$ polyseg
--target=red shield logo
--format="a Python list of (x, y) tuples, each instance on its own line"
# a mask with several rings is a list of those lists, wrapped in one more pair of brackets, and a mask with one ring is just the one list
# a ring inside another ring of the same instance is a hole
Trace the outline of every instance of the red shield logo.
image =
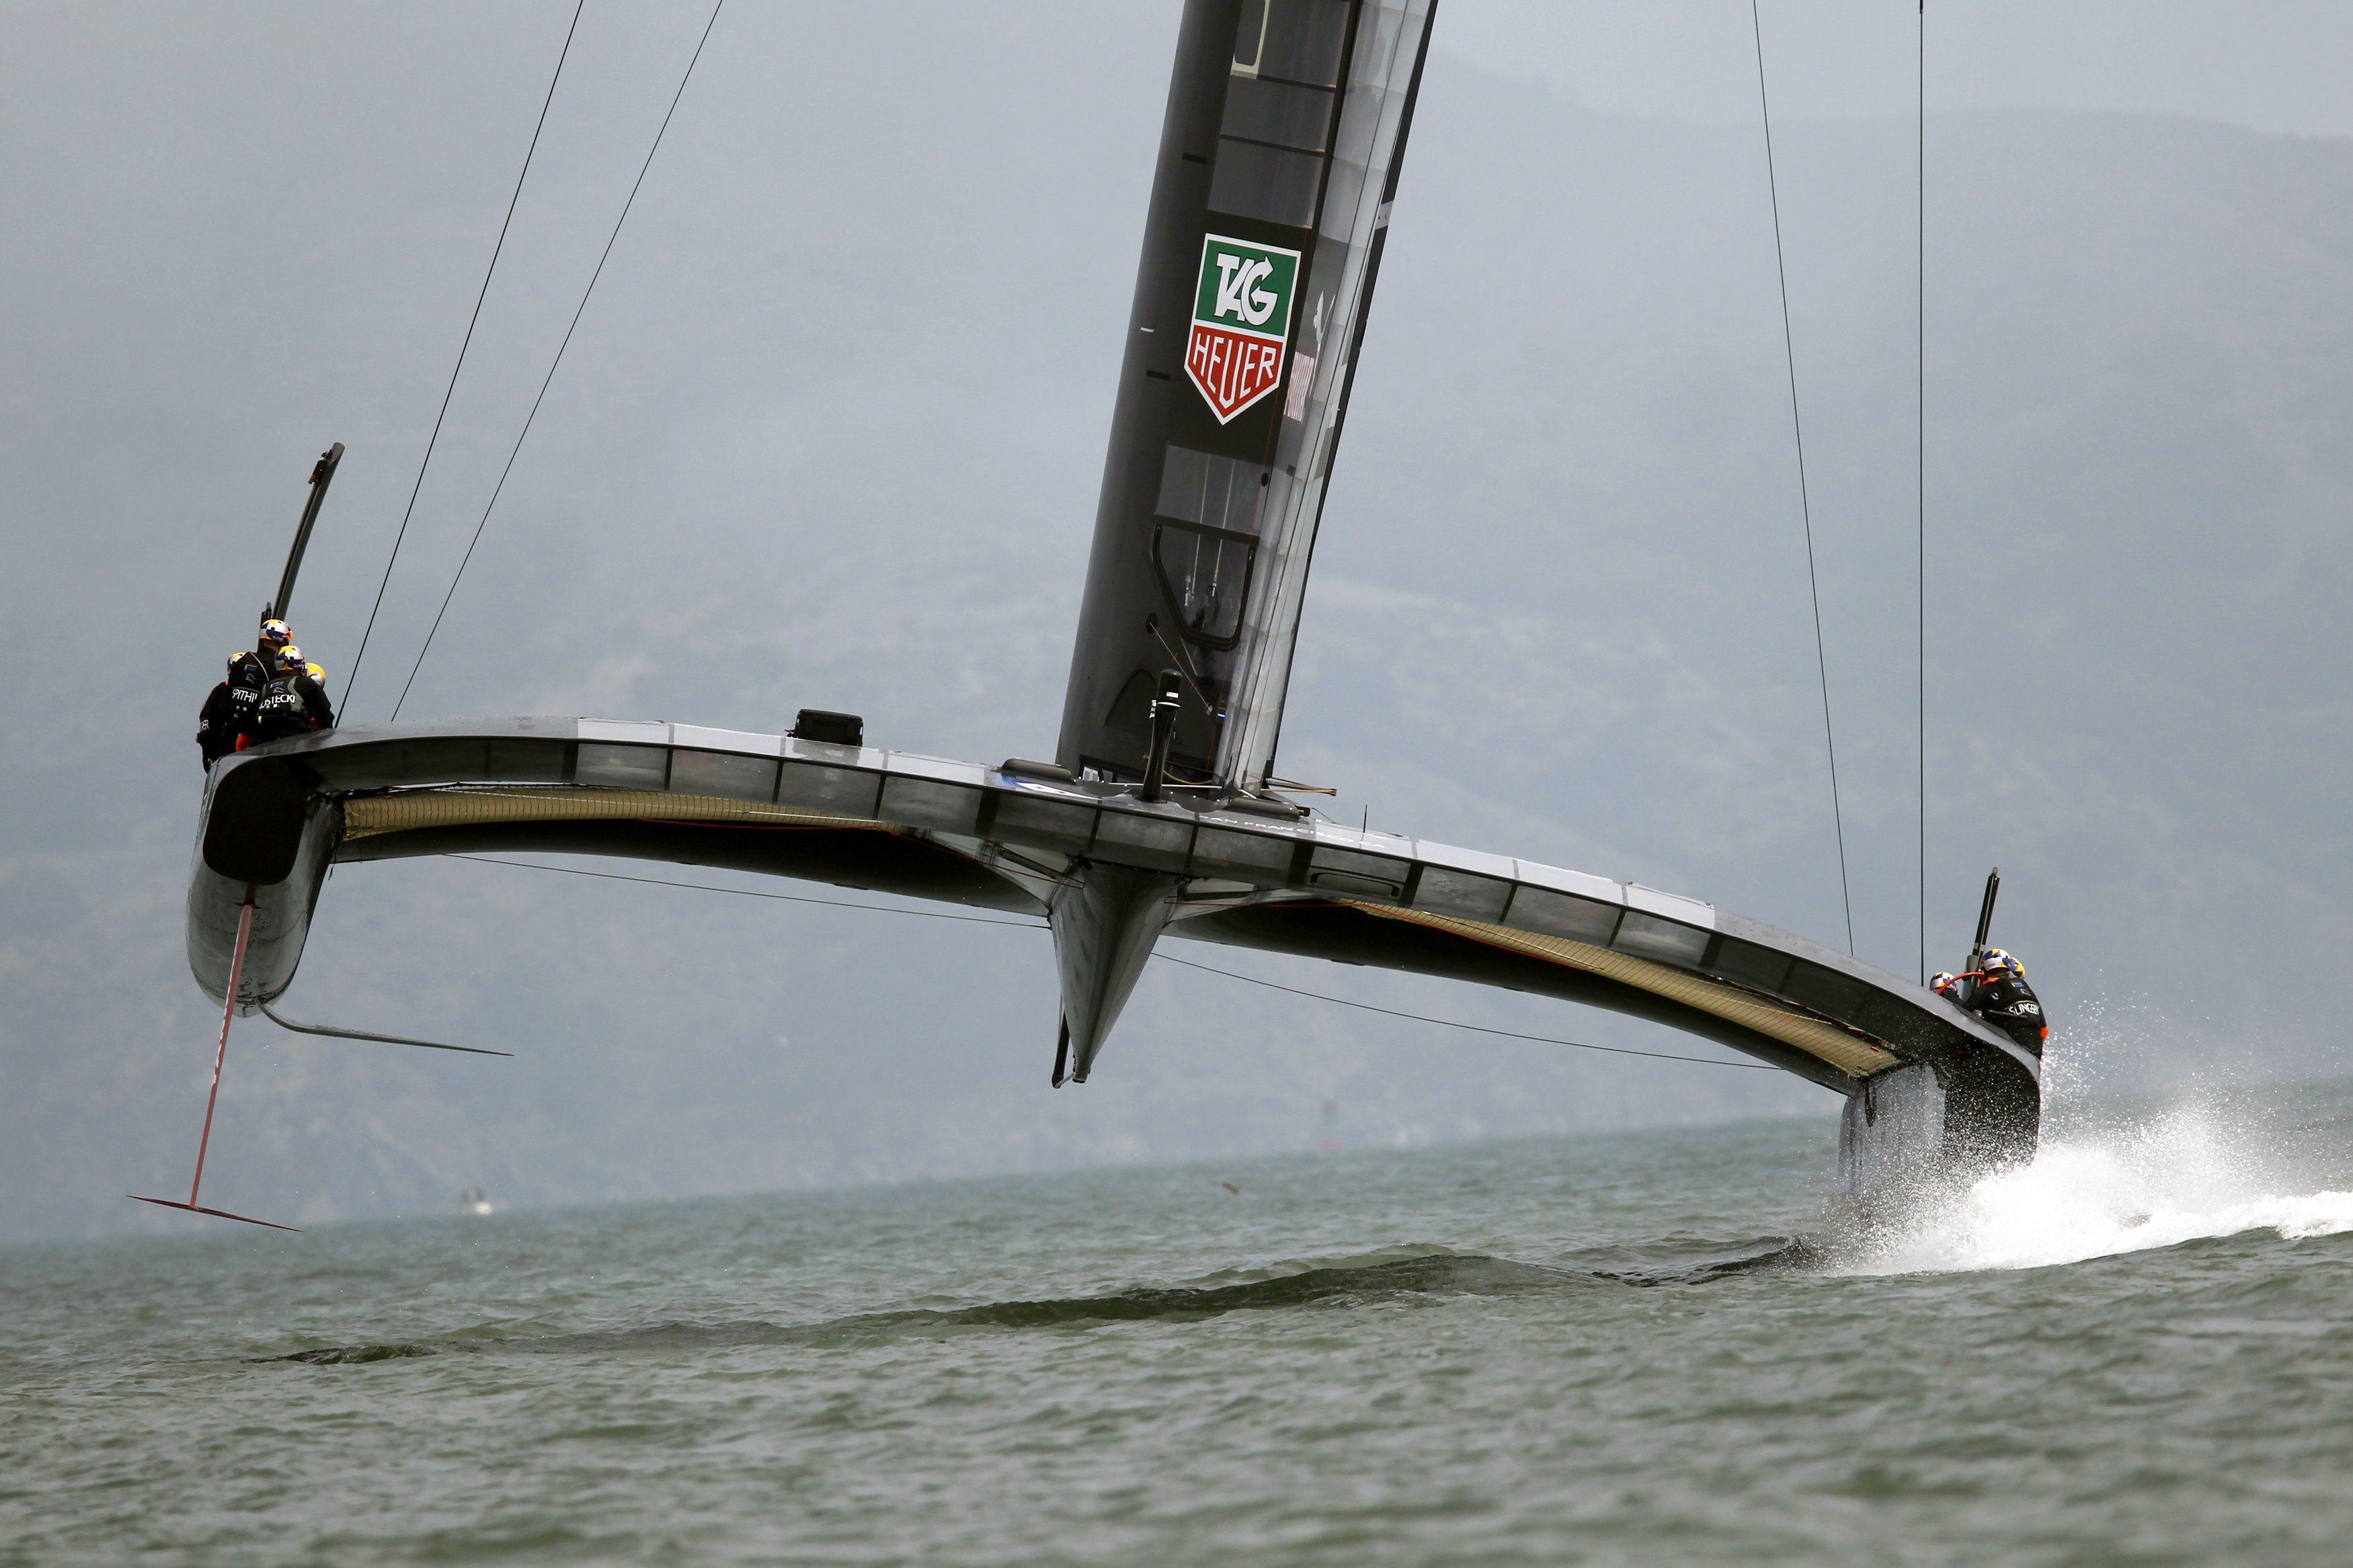
[(1205, 239), (1186, 364), (1187, 375), (1221, 423), (1228, 423), (1271, 392), (1281, 384), (1300, 252), (1209, 234)]

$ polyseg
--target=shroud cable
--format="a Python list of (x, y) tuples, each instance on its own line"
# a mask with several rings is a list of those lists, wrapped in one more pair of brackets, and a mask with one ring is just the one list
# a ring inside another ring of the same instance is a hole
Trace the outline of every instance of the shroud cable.
[(1780, 1070), (1767, 1065), (1597, 1045), (1501, 1029), (1384, 1007), (1302, 989), (1157, 952), (1153, 954), (1155, 959), (1206, 973), (1284, 993), (1388, 1016), (1514, 1039), (1567, 1047), (1597, 1052), (1767, 1071)]
[[(1600, 1053), (1765, 1071), (1779, 1070), (1765, 1064), (1604, 1046), (1513, 1031), (1384, 1007), (1295, 987), (1155, 952), (1155, 960), (1304, 998), (1379, 1015), (1470, 1032)], [(459, 853), (443, 858), (482, 864), (734, 896), (998, 926), (1047, 930), (1043, 921), (976, 916), (740, 889), (701, 883), (597, 871)]]
[(1043, 922), (1029, 920), (997, 918), (779, 893), (512, 860), (475, 855), (453, 854), (444, 858), (595, 879), (835, 908), (845, 908), (969, 923), (1044, 929)]
[(666, 132), (725, 0), (717, 0), (589, 280), (489, 500), (394, 708), (392, 717), (396, 720), (459, 584), (556, 372)]
[(586, 2), (578, 0), (523, 161), (470, 320), (403, 517), (344, 689), (344, 709), (348, 711), (367, 646), (438, 440), (459, 374), (525, 181)]
[(1847, 947), (1852, 957), (1855, 952), (1851, 890), (1845, 847), (1821, 611), (1803, 443), (1790, 313), (1763, 50), (1758, 0), (1752, 0), (1752, 26), (1755, 35), (1761, 114), (1767, 169), (1795, 446), (1822, 703)]
[(1926, 677), (1925, 345), (1925, 0), (1918, 0), (1917, 118), (1915, 161), (1915, 466), (1916, 494), (1915, 564), (1916, 684), (1918, 812), (1918, 982), (1926, 985), (1928, 973), (1926, 953)]

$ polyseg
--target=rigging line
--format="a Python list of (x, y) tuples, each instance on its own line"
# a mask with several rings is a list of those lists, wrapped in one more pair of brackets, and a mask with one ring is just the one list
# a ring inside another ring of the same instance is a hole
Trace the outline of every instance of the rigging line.
[(396, 720), (456, 592), (555, 374), (653, 161), (725, 0), (717, 0), (595, 268), (480, 520), (392, 712)]
[(1152, 956), (1161, 961), (1299, 996), (1390, 1016), (1504, 1037), (1567, 1047), (1596, 1052), (1767, 1071), (1780, 1070), (1768, 1065), (1603, 1046), (1516, 1032), (1388, 1008), (1295, 987), (1156, 952)]
[[(1157, 952), (1153, 957), (1171, 963), (1302, 997), (1399, 1018), (1482, 1034), (1604, 1053), (1767, 1071), (1778, 1070), (1767, 1065), (1604, 1046), (1505, 1030), (1383, 1007), (1311, 991)], [(758, 899), (860, 910), (989, 925), (1046, 930), (1046, 921), (968, 915), (768, 892), (460, 854), (444, 858), (484, 864)]]
[(1847, 943), (1851, 957), (1855, 952), (1851, 891), (1845, 847), (1821, 613), (1794, 357), (1794, 348), (1758, 0), (1752, 0), (1752, 25), (1756, 39), (1760, 102), (1771, 202), (1793, 427), (1821, 695)]
[(1924, 985), (1928, 973), (1926, 948), (1926, 668), (1925, 353), (1925, 0), (1918, 0), (1917, 94), (1915, 170), (1915, 468), (1916, 494), (1915, 559), (1915, 709), (1917, 716), (1918, 843), (1918, 973)]
[(445, 858), (608, 880), (637, 883), (766, 900), (908, 915), (922, 918), (992, 925), (1045, 928), (1043, 921), (968, 915), (731, 888), (701, 883), (628, 875), (457, 853)]
[(344, 689), (343, 709), (348, 712), (364, 655), (426, 475), (460, 372), (540, 138), (586, 0), (578, 0), (507, 209), (453, 369), (442, 400), (385, 568)]
[(1171, 656), (1172, 667), (1204, 705), (1214, 720), (1217, 710), (1187, 668), (1188, 661), (1168, 637), (1155, 617), (1150, 629), (1155, 637)]

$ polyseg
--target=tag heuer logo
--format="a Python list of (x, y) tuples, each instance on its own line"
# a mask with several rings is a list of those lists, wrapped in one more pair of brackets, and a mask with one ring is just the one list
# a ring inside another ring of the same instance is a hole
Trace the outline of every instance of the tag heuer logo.
[(1221, 424), (1228, 423), (1275, 389), (1281, 379), (1300, 258), (1298, 251), (1208, 234), (1205, 238), (1185, 369)]

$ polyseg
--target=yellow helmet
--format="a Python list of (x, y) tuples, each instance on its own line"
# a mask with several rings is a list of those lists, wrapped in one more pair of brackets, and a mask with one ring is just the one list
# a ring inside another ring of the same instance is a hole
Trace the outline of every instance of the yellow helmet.
[(2022, 965), (2004, 950), (1993, 947), (1983, 953), (1980, 964), (1981, 971), (1989, 978), (2005, 973), (2013, 978), (2023, 980), (2024, 974)]

